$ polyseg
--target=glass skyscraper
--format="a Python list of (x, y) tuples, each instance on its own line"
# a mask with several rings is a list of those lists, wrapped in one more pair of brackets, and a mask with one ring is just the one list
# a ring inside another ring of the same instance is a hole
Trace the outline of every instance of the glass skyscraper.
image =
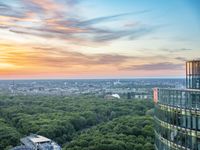
[(156, 150), (200, 150), (200, 61), (187, 61), (186, 64), (186, 89), (173, 89), (155, 88), (154, 91), (155, 113), (155, 135), (156, 139), (155, 140), (155, 146)]

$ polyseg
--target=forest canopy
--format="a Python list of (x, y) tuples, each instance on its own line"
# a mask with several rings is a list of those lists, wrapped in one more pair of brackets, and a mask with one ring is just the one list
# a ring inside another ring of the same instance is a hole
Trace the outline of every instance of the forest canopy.
[(0, 95), (0, 149), (5, 150), (15, 146), (19, 144), (19, 139), (24, 136), (34, 133), (45, 136), (55, 141), (65, 149), (68, 150), (138, 150), (142, 149), (149, 150), (153, 150), (154, 139), (152, 113), (153, 103), (149, 100), (129, 100), (125, 99), (115, 100), (107, 100), (103, 98), (91, 95), (85, 95), (69, 97), (59, 96), (14, 96)]

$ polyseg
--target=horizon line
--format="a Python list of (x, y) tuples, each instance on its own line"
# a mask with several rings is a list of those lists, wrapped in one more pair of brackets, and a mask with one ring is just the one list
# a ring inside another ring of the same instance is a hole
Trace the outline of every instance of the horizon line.
[(0, 78), (0, 81), (18, 80), (98, 80), (113, 79), (121, 80), (128, 79), (182, 79), (186, 77), (182, 76), (172, 76), (174, 77), (170, 76), (162, 77), (155, 76), (153, 77), (100, 77), (92, 78), (94, 77), (82, 78), (77, 78), (79, 77), (75, 78)]

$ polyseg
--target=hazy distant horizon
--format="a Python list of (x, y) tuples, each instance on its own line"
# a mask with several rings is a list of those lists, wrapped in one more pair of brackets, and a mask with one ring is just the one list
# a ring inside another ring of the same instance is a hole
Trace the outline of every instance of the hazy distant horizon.
[(97, 78), (93, 77), (92, 79), (92, 77), (84, 78), (15, 78), (11, 79), (7, 78), (6, 80), (6, 78), (4, 79), (0, 78), (0, 81), (5, 81), (5, 80), (9, 81), (16, 80), (108, 80), (106, 79), (110, 80), (108, 79), (115, 80), (121, 80), (128, 79), (126, 80), (131, 79), (129, 80), (136, 79), (185, 79), (185, 77), (183, 76), (172, 76), (174, 77), (170, 76), (166, 77), (168, 76), (164, 77), (123, 77), (119, 78), (115, 77), (111, 78), (113, 77), (101, 77)]

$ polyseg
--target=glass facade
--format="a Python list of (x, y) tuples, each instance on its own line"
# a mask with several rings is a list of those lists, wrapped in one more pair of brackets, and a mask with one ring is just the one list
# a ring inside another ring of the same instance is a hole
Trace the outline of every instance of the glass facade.
[[(199, 61), (191, 61), (186, 63), (186, 78), (187, 82), (186, 83), (187, 89), (154, 89), (155, 114), (154, 119), (155, 117), (155, 146), (156, 150), (200, 150), (200, 91), (199, 84), (194, 84), (200, 80), (200, 76), (197, 75), (200, 69)], [(195, 68), (190, 67), (196, 67)]]
[(186, 63), (186, 80), (187, 88), (192, 89), (200, 89), (200, 61), (189, 61), (187, 62)]

